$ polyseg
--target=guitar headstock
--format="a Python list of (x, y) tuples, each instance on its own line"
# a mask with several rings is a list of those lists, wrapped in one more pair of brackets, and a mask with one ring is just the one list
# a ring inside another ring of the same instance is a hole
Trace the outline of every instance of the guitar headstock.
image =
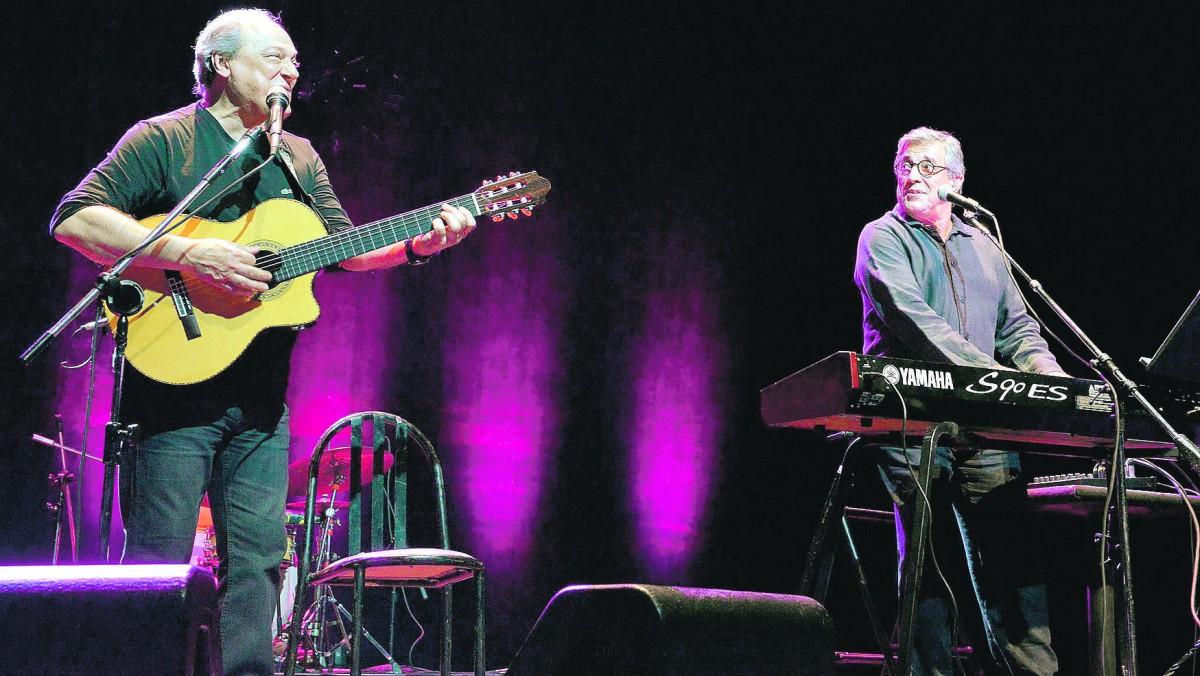
[(480, 206), (481, 215), (491, 216), (494, 221), (501, 221), (506, 216), (515, 219), (520, 214), (530, 216), (534, 207), (544, 203), (551, 186), (549, 181), (541, 177), (535, 172), (513, 172), (506, 176), (498, 176), (493, 180), (483, 180), (481, 187), (472, 193)]

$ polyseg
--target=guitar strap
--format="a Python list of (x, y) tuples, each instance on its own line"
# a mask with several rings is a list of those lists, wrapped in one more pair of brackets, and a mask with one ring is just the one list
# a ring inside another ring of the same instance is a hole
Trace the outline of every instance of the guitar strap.
[(285, 176), (293, 186), (293, 190), (301, 197), (301, 201), (313, 211), (321, 220), (327, 232), (332, 232), (327, 221), (317, 208), (315, 200), (303, 187), (298, 177), (292, 158), (292, 153), (286, 140), (282, 140), (277, 156), (284, 168)]

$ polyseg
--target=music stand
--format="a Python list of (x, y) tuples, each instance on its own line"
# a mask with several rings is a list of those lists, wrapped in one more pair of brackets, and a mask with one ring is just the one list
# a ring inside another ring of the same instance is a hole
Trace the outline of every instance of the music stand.
[(1166, 377), (1200, 383), (1200, 311), (1196, 311), (1200, 304), (1200, 292), (1193, 299), (1152, 357), (1148, 359), (1143, 357), (1140, 361), (1149, 373)]

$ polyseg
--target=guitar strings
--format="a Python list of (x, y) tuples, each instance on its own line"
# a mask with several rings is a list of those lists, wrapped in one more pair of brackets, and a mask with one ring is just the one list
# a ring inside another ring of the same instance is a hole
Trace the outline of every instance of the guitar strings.
[(413, 237), (432, 228), (419, 225), (421, 221), (430, 222), (436, 211), (428, 210), (425, 214), (415, 217), (409, 222), (395, 221), (357, 228), (344, 234), (337, 234), (330, 238), (324, 238), (286, 248), (277, 253), (264, 256), (257, 264), (264, 267), (275, 263), (277, 259), (286, 259), (277, 271), (276, 280), (281, 281), (307, 273), (329, 264), (380, 248), (385, 245)]
[[(264, 255), (255, 262), (259, 267), (280, 264), (275, 281), (284, 281), (307, 273), (334, 262), (376, 249), (381, 246), (403, 240), (428, 231), (422, 224), (440, 211), (440, 203), (387, 218), (288, 247)], [(473, 215), (478, 216), (484, 213), (475, 198), (475, 193), (470, 193), (443, 202), (457, 206), (470, 207)], [(354, 252), (353, 246), (367, 240), (372, 240), (380, 234), (392, 240), (346, 256), (347, 251)], [(527, 189), (545, 182), (541, 177), (535, 177), (522, 187)], [(403, 229), (398, 237), (396, 231), (397, 225)], [(525, 191), (511, 193), (513, 198)], [(327, 259), (333, 253), (337, 260)]]
[[(330, 248), (348, 243), (351, 239), (364, 239), (368, 236), (382, 234), (386, 229), (401, 225), (406, 229), (405, 238), (421, 233), (421, 222), (440, 211), (440, 203), (349, 229), (334, 233), (329, 236), (291, 246), (263, 257), (260, 262), (273, 263), (283, 255), (303, 255), (326, 247)], [(473, 215), (478, 216), (484, 213), (475, 200), (475, 193), (469, 193), (443, 202), (465, 207), (473, 207)], [(536, 177), (522, 187), (527, 188), (546, 182), (540, 177)], [(417, 230), (411, 233), (407, 232), (407, 227), (417, 225)], [(515, 197), (524, 191), (511, 193)]]
[[(322, 267), (321, 256), (351, 240), (372, 239), (390, 229), (394, 237), (397, 224), (403, 228), (403, 235), (393, 240), (400, 241), (422, 233), (421, 223), (440, 211), (440, 205), (422, 208), (346, 230), (313, 240), (284, 248), (277, 252), (270, 252), (258, 258), (256, 266), (265, 267), (282, 260), (287, 259), (276, 272), (275, 282), (282, 282)], [(211, 294), (207, 284), (193, 290), (193, 295), (201, 296), (198, 300), (225, 296), (215, 289)], [(445, 201), (456, 206), (473, 206), (473, 195), (469, 194)], [(180, 276), (189, 279), (198, 279), (194, 276), (186, 273)], [(307, 271), (302, 268), (305, 263), (311, 266)], [(413, 231), (409, 233), (409, 227), (414, 227)]]
[[(422, 227), (422, 222), (431, 221), (433, 216), (440, 212), (440, 203), (435, 206), (429, 206), (334, 233), (328, 236), (286, 247), (276, 252), (269, 252), (256, 260), (256, 266), (280, 265), (275, 282), (285, 281), (318, 269), (335, 261), (324, 261), (324, 257), (336, 249), (340, 249), (339, 253), (346, 253), (346, 245), (351, 245), (383, 235), (393, 239), (392, 243), (404, 240), (428, 231)], [(164, 230), (164, 234), (171, 232), (189, 220), (216, 200), (228, 193), (241, 182), (260, 171), (270, 162), (268, 158), (197, 207), (180, 216), (178, 221)], [(442, 202), (462, 207), (468, 207), (474, 216), (484, 215), (473, 192)], [(527, 188), (546, 181), (537, 176), (522, 187)], [(373, 247), (358, 253), (365, 253), (380, 247)], [(129, 254), (137, 255), (145, 246)], [(512, 196), (516, 197), (521, 192), (514, 192)]]
[[(384, 234), (395, 235), (397, 226), (403, 229), (403, 236), (393, 241), (400, 241), (422, 233), (421, 223), (440, 212), (440, 205), (425, 207), (402, 214), (334, 233), (328, 236), (290, 246), (263, 256), (258, 261), (259, 265), (271, 265), (285, 258), (296, 258), (298, 262), (305, 262), (309, 259), (315, 260), (323, 254), (332, 252), (334, 248), (341, 247)], [(475, 205), (472, 193), (443, 202), (456, 206), (471, 207)]]
[[(394, 231), (388, 235), (395, 235), (395, 229), (397, 225), (404, 229), (403, 236), (395, 241), (399, 241), (423, 232), (422, 223), (441, 211), (439, 203), (349, 229), (324, 237), (284, 248), (279, 252), (263, 257), (259, 262), (274, 263), (277, 257), (288, 256), (303, 256), (307, 254), (322, 253), (355, 240), (367, 239), (384, 233), (390, 229)], [(472, 212), (476, 217), (483, 214), (482, 210), (478, 207), (473, 192), (442, 202), (463, 207), (473, 207)], [(416, 227), (413, 231), (409, 233), (409, 227)]]

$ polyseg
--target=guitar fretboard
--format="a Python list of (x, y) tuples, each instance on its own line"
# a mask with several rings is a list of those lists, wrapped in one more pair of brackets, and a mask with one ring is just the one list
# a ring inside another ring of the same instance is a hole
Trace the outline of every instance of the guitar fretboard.
[(432, 221), (440, 212), (443, 203), (465, 208), (477, 217), (481, 215), (479, 207), (473, 193), (345, 230), (331, 235), (281, 249), (278, 253), (283, 263), (273, 271), (274, 281), (278, 283), (313, 272), (342, 261), (432, 231)]

